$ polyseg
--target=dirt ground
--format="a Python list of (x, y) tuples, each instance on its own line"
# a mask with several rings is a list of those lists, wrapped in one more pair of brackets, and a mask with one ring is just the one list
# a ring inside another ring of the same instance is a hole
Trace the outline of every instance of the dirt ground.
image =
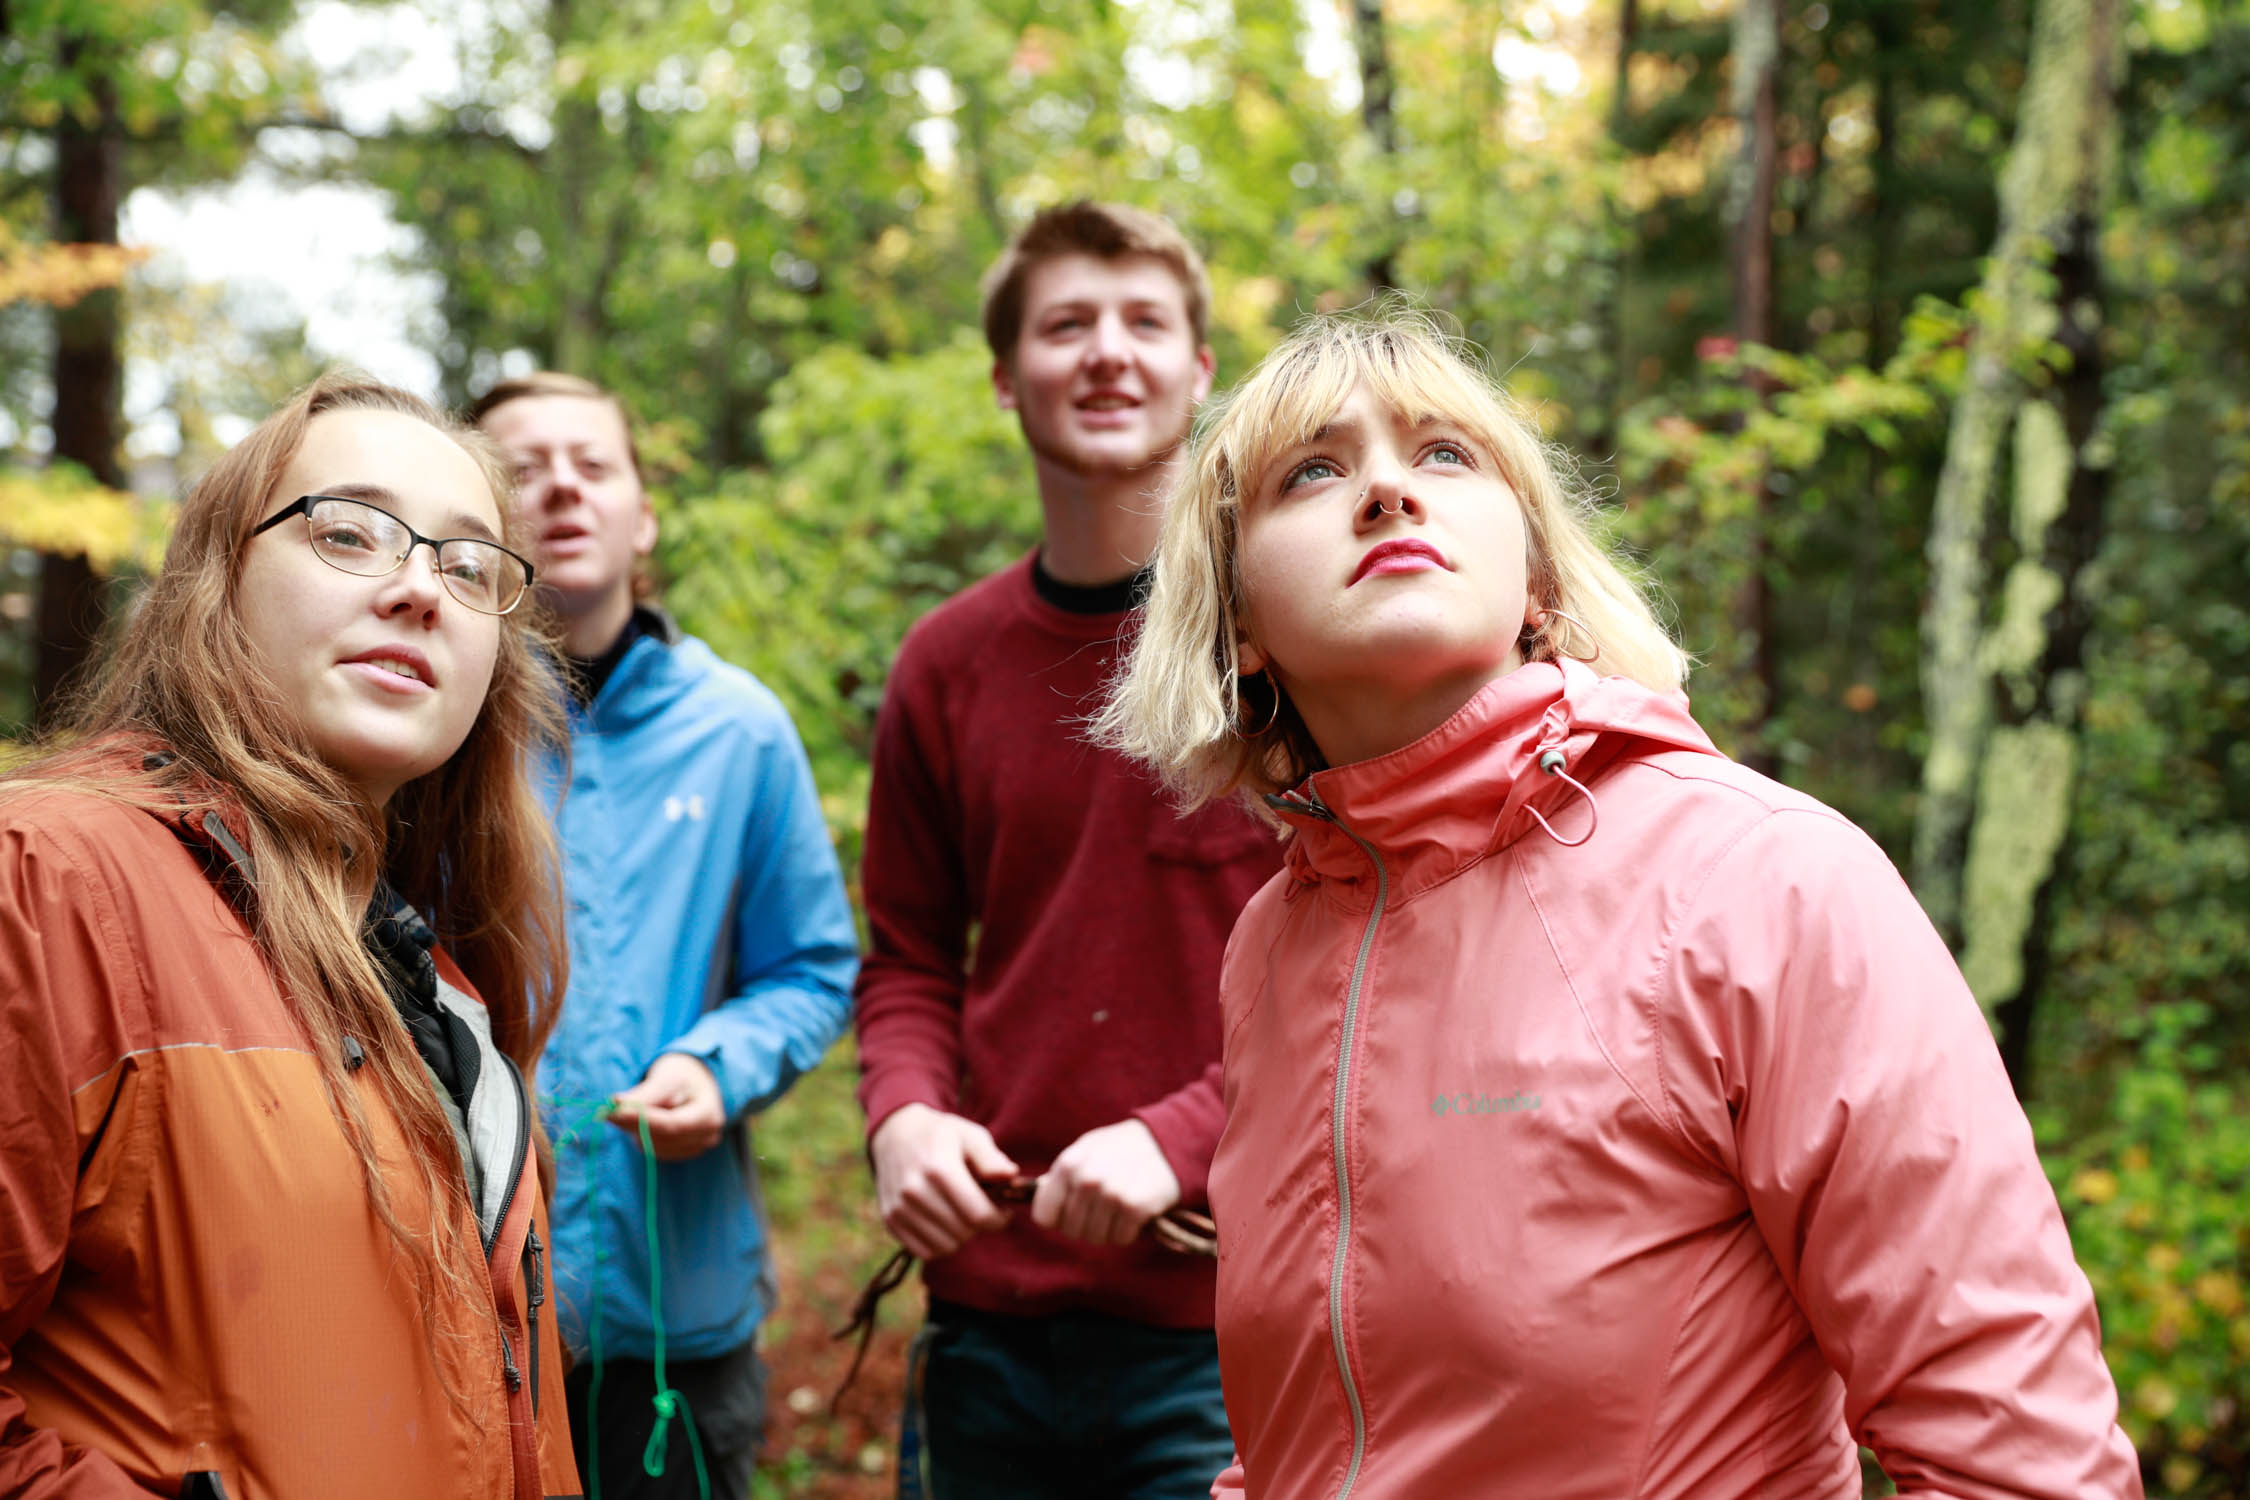
[(829, 1333), (846, 1321), (861, 1281), (836, 1264), (805, 1266), (785, 1248), (779, 1258), (783, 1308), (766, 1326), (765, 1356), (768, 1364), (770, 1401), (766, 1447), (754, 1493), (759, 1496), (805, 1497), (809, 1500), (875, 1500), (895, 1494), (894, 1463), (905, 1355), (921, 1302), (918, 1281), (893, 1292), (858, 1378), (831, 1412), (831, 1401), (848, 1368), (856, 1340), (834, 1340)]
[(831, 1338), (832, 1331), (844, 1325), (864, 1283), (895, 1247), (876, 1216), (861, 1140), (861, 1116), (851, 1093), (858, 1074), (848, 1041), (758, 1122), (753, 1138), (766, 1194), (780, 1298), (760, 1337), (770, 1379), (767, 1439), (752, 1493), (759, 1500), (873, 1500), (895, 1494), (895, 1450), (907, 1345), (922, 1316), (923, 1292), (916, 1276), (886, 1299), (875, 1337), (854, 1386), (831, 1411), (831, 1402), (851, 1361), (855, 1341)]

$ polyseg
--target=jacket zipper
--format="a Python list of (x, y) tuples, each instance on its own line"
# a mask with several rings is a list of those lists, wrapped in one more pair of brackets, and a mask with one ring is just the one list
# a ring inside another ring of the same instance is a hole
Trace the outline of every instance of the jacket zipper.
[(1329, 1319), (1334, 1354), (1351, 1415), (1353, 1431), (1351, 1460), (1335, 1500), (1348, 1500), (1364, 1463), (1366, 1440), (1364, 1410), (1348, 1356), (1343, 1323), (1342, 1296), (1352, 1222), (1346, 1143), (1346, 1106), (1360, 1001), (1376, 934), (1387, 906), (1388, 872), (1375, 848), (1344, 824), (1314, 795), (1299, 809), (1327, 821), (1352, 840), (1369, 857), (1378, 879), (1377, 889), (1356, 956), (1345, 1005), (1339, 1044), (1336, 1084), (1332, 1106), (1332, 1147), (1339, 1208), (1339, 1225), (1329, 1284)]
[(518, 1109), (518, 1125), (517, 1140), (511, 1155), (509, 1171), (503, 1196), (493, 1218), (490, 1233), (483, 1237), (483, 1249), (488, 1263), (507, 1218), (520, 1184), (530, 1137), (529, 1124), (530, 1103), (520, 1074), (511, 1059), (495, 1047), (494, 1051), (515, 1092)]
[[(484, 1237), (483, 1246), (488, 1265), (521, 1183), (530, 1138), (529, 1119), (530, 1103), (521, 1075), (512, 1060), (495, 1048), (502, 1070), (510, 1081), (517, 1101), (518, 1130), (503, 1197), (494, 1216), (490, 1234)], [(504, 1318), (497, 1318), (506, 1384), (511, 1394), (521, 1389), (524, 1379), (515, 1361)], [(526, 1316), (532, 1339), (536, 1340), (536, 1310)], [(533, 1410), (536, 1416), (536, 1385)]]
[(535, 1224), (527, 1230), (527, 1325), (529, 1345), (529, 1374), (532, 1410), (535, 1419), (539, 1409), (539, 1312), (545, 1301), (544, 1268), (544, 1248), (537, 1234)]

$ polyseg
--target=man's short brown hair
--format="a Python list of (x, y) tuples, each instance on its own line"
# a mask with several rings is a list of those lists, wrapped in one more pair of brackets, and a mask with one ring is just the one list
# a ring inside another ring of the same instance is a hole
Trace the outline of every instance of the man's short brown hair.
[(628, 457), (636, 474), (645, 484), (646, 476), (642, 469), (631, 415), (620, 398), (612, 392), (590, 380), (560, 372), (540, 371), (523, 376), (504, 379), (494, 384), (470, 405), (465, 414), (470, 423), (481, 428), (484, 418), (494, 410), (515, 400), (536, 397), (568, 396), (608, 402), (617, 414), (626, 439)]
[(1179, 282), (1195, 344), (1205, 344), (1211, 293), (1203, 261), (1176, 226), (1159, 214), (1126, 205), (1082, 200), (1042, 211), (1019, 232), (984, 278), (982, 316), (984, 333), (995, 358), (1006, 362), (1013, 357), (1021, 330), (1026, 286), (1031, 270), (1045, 260), (1074, 253), (1110, 259), (1143, 254), (1163, 262)]

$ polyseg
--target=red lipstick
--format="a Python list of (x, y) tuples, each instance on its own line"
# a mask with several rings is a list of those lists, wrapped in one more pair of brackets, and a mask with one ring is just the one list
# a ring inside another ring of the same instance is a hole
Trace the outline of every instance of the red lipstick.
[(1355, 585), (1364, 578), (1378, 574), (1398, 573), (1450, 568), (1450, 564), (1440, 551), (1428, 543), (1413, 539), (1393, 539), (1380, 543), (1365, 554), (1347, 585)]

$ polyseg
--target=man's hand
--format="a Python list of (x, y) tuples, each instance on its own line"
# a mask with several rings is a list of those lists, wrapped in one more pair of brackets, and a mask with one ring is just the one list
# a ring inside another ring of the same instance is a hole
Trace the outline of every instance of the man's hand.
[(1088, 1131), (1064, 1150), (1040, 1179), (1031, 1207), (1031, 1219), (1042, 1227), (1095, 1244), (1125, 1245), (1131, 1241), (1150, 1219), (1173, 1207), (1180, 1199), (1180, 1184), (1149, 1128), (1136, 1118)]
[(723, 1096), (715, 1076), (702, 1061), (682, 1053), (667, 1053), (655, 1059), (639, 1084), (612, 1097), (611, 1123), (637, 1137), (641, 1115), (646, 1114), (653, 1153), (661, 1161), (685, 1160), (707, 1151), (720, 1141), (725, 1123)]
[(1019, 1168), (999, 1149), (986, 1128), (968, 1119), (918, 1103), (903, 1106), (886, 1117), (870, 1141), (880, 1212), (886, 1227), (904, 1247), (925, 1263), (952, 1254), (976, 1234), (1004, 1228), (1007, 1217), (976, 1184), (975, 1177), (999, 1178), (1014, 1175)]

